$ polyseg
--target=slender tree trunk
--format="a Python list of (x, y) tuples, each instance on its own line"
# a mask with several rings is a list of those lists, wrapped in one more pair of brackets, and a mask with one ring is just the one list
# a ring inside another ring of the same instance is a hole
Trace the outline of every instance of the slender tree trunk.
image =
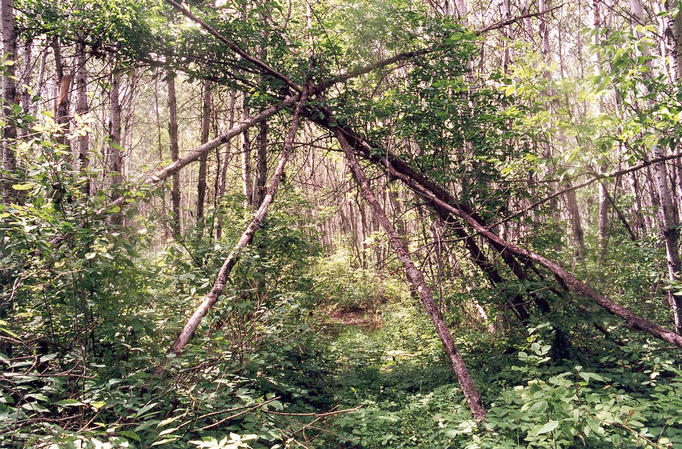
[[(602, 261), (606, 255), (608, 248), (608, 194), (607, 189), (608, 187), (606, 183), (600, 183), (598, 187), (598, 230), (599, 252), (599, 260)], [(600, 0), (592, 0), (592, 14), (593, 36), (593, 45), (599, 46), (601, 41), (599, 31), (602, 24), (600, 13)], [(598, 64), (600, 57), (600, 52), (595, 52), (595, 73), (599, 73)], [(605, 164), (601, 164), (599, 168), (600, 173), (604, 173), (606, 170)], [(599, 114), (603, 109), (602, 103), (599, 99)]]
[(71, 91), (72, 74), (64, 72), (64, 64), (61, 52), (61, 45), (58, 38), (53, 39), (53, 46), (58, 90), (58, 94), (55, 105), (55, 122), (61, 127), (56, 139), (61, 145), (69, 145), (68, 137), (70, 120), (69, 114)]
[[(218, 203), (224, 197), (226, 186), (226, 179), (229, 163), (232, 157), (231, 153), (232, 147), (230, 138), (226, 143), (226, 151), (221, 170), (219, 188), (217, 194)], [(234, 125), (235, 106), (236, 98), (236, 93), (234, 90), (230, 92), (228, 119), (228, 129), (232, 129)], [(219, 240), (222, 236), (222, 225), (223, 215), (218, 207), (216, 212), (218, 215), (218, 221), (216, 229), (216, 239)]]
[[(242, 135), (241, 163), (244, 201), (244, 207), (248, 209), (252, 208), (254, 203), (253, 198), (253, 190), (251, 162), (251, 143), (248, 129)], [(242, 122), (248, 117), (248, 102), (245, 97), (243, 101)]]
[[(668, 59), (673, 77), (673, 83), (679, 87), (682, 67), (682, 14), (679, 10), (679, 1), (666, 0), (665, 6), (670, 15), (666, 18), (665, 36)], [(665, 220), (666, 249), (668, 254), (668, 268), (670, 280), (680, 281), (679, 230), (679, 217), (675, 210), (678, 198), (672, 196), (668, 205), (664, 207), (664, 216), (670, 215)], [(673, 294), (672, 288), (668, 292), (668, 300), (671, 307), (676, 330), (678, 333), (682, 333), (682, 297)], [(673, 209), (666, 212), (666, 208)]]
[[(175, 83), (175, 73), (169, 73), (168, 78), (168, 97), (169, 123), (168, 127), (169, 131), (169, 139), (171, 158), (175, 162), (179, 160), (178, 124), (177, 119), (177, 105)], [(175, 171), (172, 175), (171, 200), (172, 214), (172, 229), (173, 237), (177, 239), (180, 238), (181, 230), (180, 199), (180, 173)]]
[[(162, 164), (164, 160), (164, 154), (162, 140), (162, 132), (161, 117), (159, 101), (159, 84), (158, 86), (159, 79), (155, 77), (154, 100), (157, 135), (157, 144), (159, 164)], [(167, 218), (167, 212), (166, 189), (165, 184), (162, 184), (161, 189), (161, 213), (164, 225), (164, 235), (163, 242), (165, 243), (170, 236), (170, 230), (166, 220)]]
[[(199, 160), (199, 170), (197, 188), (197, 202), (196, 209), (197, 223), (200, 235), (203, 231), (204, 210), (206, 191), (207, 179), (207, 167), (208, 153), (204, 153)], [(201, 128), (200, 137), (202, 145), (208, 142), (210, 129), (211, 100), (210, 85), (210, 81), (204, 81), (202, 84), (203, 95), (202, 96)]]
[(109, 163), (109, 173), (112, 174), (112, 185), (119, 185), (123, 182), (122, 175), (122, 159), (121, 136), (121, 116), (120, 87), (121, 77), (120, 73), (113, 72), (111, 76), (111, 88), (109, 98), (109, 155), (108, 159)]
[[(267, 158), (268, 132), (269, 126), (267, 120), (259, 124), (259, 130), (256, 142), (257, 151), (256, 158), (255, 183), (253, 191), (253, 199), (254, 207), (257, 207), (260, 203), (265, 193), (267, 177)], [(262, 61), (266, 61), (267, 55), (267, 48), (263, 46), (259, 52), (259, 57)], [(261, 81), (265, 83), (265, 78), (261, 76)], [(267, 39), (268, 35), (267, 34), (263, 37)], [(310, 9), (310, 3), (306, 4)]]
[[(121, 114), (120, 89), (121, 75), (115, 69), (111, 76), (111, 86), (109, 98), (109, 133), (108, 160), (109, 164), (108, 171), (111, 178), (111, 183), (114, 188), (121, 185), (123, 181), (122, 171), (123, 169), (123, 153), (121, 145)], [(123, 216), (120, 212), (112, 215), (112, 223), (119, 225), (123, 223)]]
[(442, 315), (434, 302), (432, 293), (426, 284), (422, 273), (414, 264), (404, 243), (395, 229), (388, 219), (370, 188), (369, 183), (356, 157), (341, 130), (336, 128), (335, 135), (340, 144), (356, 182), (359, 186), (364, 197), (382, 226), (389, 239), (390, 244), (403, 266), (407, 277), (413, 289), (419, 296), (430, 318), (443, 345), (473, 415), (478, 420), (485, 420), (486, 412), (472, 378), (461, 355), (458, 350)]
[(645, 236), (647, 232), (647, 228), (646, 221), (643, 214), (642, 193), (641, 195), (639, 180), (637, 173), (632, 173), (630, 179), (631, 183), (632, 191), (635, 201), (635, 228), (638, 236), (641, 237)]
[[(680, 269), (678, 216), (674, 207), (673, 190), (669, 181), (667, 166), (665, 160), (652, 165), (654, 178), (660, 204), (659, 215), (659, 224), (662, 231), (666, 249), (667, 259), (668, 277), (670, 282), (676, 282), (680, 280), (679, 273)], [(668, 289), (668, 302), (672, 312), (676, 332), (682, 333), (682, 298), (675, 295), (673, 289)], [(631, 12), (635, 20), (639, 21), (643, 20), (643, 6), (640, 0), (631, 0)], [(657, 146), (653, 151), (654, 159), (667, 155), (664, 148)], [(675, 21), (671, 24), (673, 30), (666, 33), (670, 41), (680, 34), (675, 30)], [(679, 73), (675, 73), (676, 81), (679, 81)], [(647, 58), (647, 65), (651, 68), (651, 62)], [(673, 67), (678, 70), (676, 60)], [(673, 43), (674, 48), (677, 49), (677, 43)]]
[[(85, 116), (89, 109), (87, 87), (87, 74), (85, 44), (77, 44), (77, 50), (76, 85), (77, 97), (76, 112), (81, 118)], [(82, 173), (86, 171), (89, 165), (89, 132), (85, 132), (78, 136), (78, 146), (79, 168)], [(90, 195), (90, 181), (88, 175), (85, 173), (86, 179), (83, 189), (86, 195)]]
[(256, 160), (255, 183), (254, 190), (253, 188), (254, 205), (260, 204), (265, 193), (267, 177), (267, 156), (268, 134), (269, 126), (267, 120), (259, 125), (259, 132), (257, 138), (257, 151)]
[[(581, 263), (584, 262), (585, 251), (584, 238), (584, 232), (582, 226), (580, 212), (577, 202), (577, 199), (575, 190), (569, 190), (565, 196), (570, 219), (574, 245), (574, 254), (577, 261)], [(570, 183), (566, 186), (570, 188)]]
[(218, 300), (224, 290), (227, 280), (232, 269), (239, 259), (239, 254), (242, 249), (251, 244), (254, 235), (265, 217), (277, 191), (280, 182), (283, 176), (285, 167), (292, 150), (300, 119), (300, 114), (308, 92), (307, 84), (301, 94), (282, 151), (279, 162), (272, 177), (266, 194), (254, 217), (241, 236), (239, 240), (223, 264), (214, 283), (213, 287), (187, 322), (168, 352), (176, 354), (181, 351), (189, 341), (203, 318)]
[[(28, 40), (24, 43), (23, 62), (23, 73), (20, 80), (22, 87), (21, 86), (20, 102), (22, 109), (25, 113), (30, 113), (31, 107), (31, 94), (29, 86), (31, 85), (33, 63), (32, 58), (33, 44), (33, 40)], [(22, 137), (29, 134), (29, 129), (22, 129), (18, 131)]]
[[(5, 67), (6, 74), (2, 78), (2, 117), (5, 123), (1, 145), (2, 149), (2, 166), (6, 173), (2, 185), (4, 203), (21, 202), (19, 193), (11, 187), (18, 181), (17, 164), (13, 146), (17, 136), (17, 130), (12, 118), (13, 112), (12, 107), (16, 102), (16, 95), (15, 66), (11, 64)], [(16, 31), (14, 21), (14, 10), (13, 0), (0, 0), (0, 11), (2, 26), (3, 58), (10, 61), (16, 61), (17, 57)]]

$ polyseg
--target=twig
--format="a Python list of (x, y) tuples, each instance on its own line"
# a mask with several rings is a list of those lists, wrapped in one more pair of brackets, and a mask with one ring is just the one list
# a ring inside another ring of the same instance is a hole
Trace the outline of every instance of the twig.
[(343, 413), (347, 413), (355, 411), (363, 407), (362, 403), (361, 405), (349, 409), (337, 410), (327, 411), (329, 412), (317, 413), (313, 412), (307, 413), (281, 412), (269, 410), (263, 410), (263, 412), (267, 414), (271, 414), (283, 416), (307, 416), (322, 417), (334, 415)]
[(528, 206), (515, 212), (500, 220), (488, 226), (489, 229), (496, 227), (533, 209), (540, 205), (571, 191), (580, 189), (600, 180), (608, 178), (617, 177), (639, 170), (653, 164), (670, 160), (682, 157), (682, 153), (674, 153), (676, 154), (651, 159), (640, 164), (624, 169), (616, 171), (610, 173), (596, 174), (591, 178), (579, 184), (574, 185), (558, 191), (553, 194), (534, 202)]
[(205, 426), (200, 428), (199, 430), (202, 431), (215, 427), (225, 422), (245, 414), (252, 410), (256, 409), (276, 400), (280, 398), (278, 396), (271, 399), (261, 403), (255, 404), (238, 413), (231, 415), (216, 422)]
[(539, 16), (550, 12), (562, 7), (566, 4), (564, 3), (556, 6), (545, 10), (533, 13), (529, 13), (525, 14), (509, 19), (503, 20), (490, 25), (480, 30), (475, 32), (478, 35), (482, 34), (486, 32), (498, 29), (515, 23), (523, 19), (528, 18)]

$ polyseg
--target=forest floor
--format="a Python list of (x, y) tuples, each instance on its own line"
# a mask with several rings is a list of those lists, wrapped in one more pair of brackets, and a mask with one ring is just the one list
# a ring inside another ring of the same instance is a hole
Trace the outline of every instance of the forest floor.
[(459, 387), (441, 353), (440, 343), (425, 318), (412, 307), (399, 303), (389, 303), (368, 311), (359, 310), (331, 313), (325, 323), (330, 340), (328, 350), (335, 362), (333, 380), (328, 386), (328, 393), (340, 408), (352, 408), (362, 404), (363, 409), (335, 419), (332, 424), (341, 435), (353, 435), (345, 444), (372, 447), (428, 447), (426, 441), (421, 442), (425, 422), (430, 429), (437, 429), (439, 416), (436, 412), (450, 410), (456, 413), (462, 412), (461, 398), (457, 398)]
[[(379, 305), (375, 310), (331, 313), (325, 322), (328, 342), (324, 351), (332, 361), (332, 373), (322, 387), (322, 395), (339, 409), (361, 408), (351, 413), (337, 415), (326, 423), (329, 442), (315, 447), (427, 448), (470, 447), (474, 448), (533, 447), (571, 447), (578, 440), (581, 447), (601, 448), (614, 447), (640, 447), (653, 439), (665, 443), (655, 447), (668, 447), (682, 436), (671, 407), (680, 402), (674, 391), (680, 379), (672, 361), (657, 357), (652, 360), (640, 353), (638, 362), (626, 350), (619, 361), (605, 354), (576, 347), (568, 359), (553, 361), (548, 356), (549, 345), (543, 342), (550, 327), (542, 324), (531, 330), (527, 347), (518, 352), (505, 350), (506, 341), (497, 341), (489, 335), (461, 336), (458, 342), (488, 407), (489, 415), (485, 433), (472, 421), (455, 377), (443, 355), (441, 345), (427, 318), (415, 304), (402, 301)], [(661, 399), (654, 408), (642, 406), (653, 397)], [(596, 414), (586, 412), (588, 406), (597, 410)]]

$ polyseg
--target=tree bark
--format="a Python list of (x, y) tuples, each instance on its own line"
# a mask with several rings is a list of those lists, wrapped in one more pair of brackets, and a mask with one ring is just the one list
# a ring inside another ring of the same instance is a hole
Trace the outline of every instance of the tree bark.
[[(77, 44), (77, 64), (75, 77), (77, 102), (76, 103), (76, 112), (81, 118), (85, 116), (89, 109), (87, 87), (87, 69), (86, 64), (87, 62), (84, 44)], [(78, 136), (78, 147), (79, 169), (87, 178), (83, 186), (83, 190), (86, 195), (90, 195), (90, 181), (88, 175), (83, 173), (87, 170), (89, 163), (89, 132), (84, 132)]]
[(61, 52), (61, 45), (58, 38), (54, 38), (53, 42), (53, 46), (58, 92), (55, 104), (55, 121), (60, 129), (56, 137), (57, 142), (63, 145), (69, 145), (68, 134), (70, 121), (69, 116), (72, 74), (64, 72), (64, 64)]
[(255, 183), (253, 191), (253, 197), (254, 205), (259, 205), (265, 193), (267, 177), (267, 156), (268, 134), (269, 126), (267, 120), (259, 124), (259, 132), (257, 138), (256, 145), (257, 149), (256, 160)]
[[(168, 97), (169, 123), (168, 127), (169, 133), (169, 142), (171, 158), (175, 164), (179, 159), (178, 125), (177, 118), (177, 105), (175, 83), (175, 73), (169, 73), (167, 82), (168, 92)], [(172, 233), (174, 238), (178, 239), (181, 233), (180, 196), (180, 176), (178, 170), (172, 173), (171, 199), (172, 217)], [(207, 154), (208, 150), (196, 157), (200, 157), (203, 154)]]
[[(232, 156), (231, 153), (232, 148), (231, 138), (226, 141), (226, 150), (221, 169), (219, 186), (217, 194), (217, 201), (219, 202), (224, 196), (226, 188), (226, 179), (228, 166)], [(230, 94), (228, 109), (229, 109), (228, 124), (228, 129), (232, 129), (234, 125), (235, 106), (236, 98), (236, 92), (233, 90)], [(220, 239), (222, 236), (222, 224), (223, 216), (218, 209), (218, 219), (216, 229), (216, 239)]]
[[(15, 65), (11, 64), (5, 67), (6, 73), (2, 78), (2, 96), (3, 100), (2, 115), (5, 125), (2, 131), (3, 137), (1, 144), (3, 168), (6, 173), (2, 185), (4, 204), (19, 203), (21, 195), (11, 187), (18, 179), (16, 158), (13, 147), (17, 136), (17, 130), (12, 117), (13, 113), (13, 106), (16, 102), (16, 96)], [(0, 19), (2, 23), (3, 57), (10, 61), (16, 61), (17, 57), (16, 31), (14, 21), (14, 11), (13, 0), (0, 0)]]
[[(251, 167), (251, 142), (248, 129), (242, 133), (241, 161), (242, 177), (242, 189), (244, 197), (244, 205), (245, 209), (249, 209), (253, 207), (254, 203), (253, 198), (252, 170)], [(248, 116), (247, 98), (244, 98), (243, 102), (242, 119), (242, 123), (246, 120)]]
[[(207, 167), (208, 151), (199, 158), (199, 170), (197, 188), (197, 201), (196, 208), (197, 224), (200, 235), (203, 230), (204, 210), (206, 191), (207, 179)], [(201, 122), (200, 141), (202, 145), (208, 142), (210, 127), (211, 101), (210, 82), (204, 81), (202, 84), (202, 95)]]
[[(269, 126), (267, 121), (264, 121), (259, 124), (259, 130), (256, 141), (256, 147), (257, 151), (256, 158), (255, 183), (253, 191), (253, 196), (254, 208), (260, 204), (265, 193), (267, 177), (267, 158), (268, 132)], [(259, 56), (260, 60), (265, 61), (267, 57), (267, 47), (261, 47), (259, 51)], [(261, 76), (261, 82), (265, 82), (266, 78)], [(268, 36), (267, 32), (263, 38), (267, 40)], [(306, 3), (309, 10), (311, 4)]]
[(474, 418), (480, 421), (485, 420), (486, 412), (472, 378), (461, 355), (458, 350), (442, 315), (434, 302), (432, 293), (426, 284), (422, 273), (414, 264), (404, 243), (395, 229), (388, 219), (371, 189), (368, 181), (355, 155), (342, 132), (338, 127), (335, 131), (335, 135), (341, 146), (352, 174), (363, 195), (388, 237), (391, 246), (402, 264), (408, 279), (413, 289), (419, 296), (426, 311), (430, 318), (443, 345), (469, 406)]
[(565, 195), (566, 202), (570, 220), (574, 244), (574, 254), (577, 261), (581, 263), (584, 262), (585, 253), (584, 234), (581, 221), (580, 211), (577, 203), (577, 199), (575, 190), (569, 190)]
[[(656, 189), (660, 203), (659, 217), (659, 225), (662, 231), (666, 249), (668, 276), (669, 282), (676, 282), (680, 280), (679, 273), (680, 269), (678, 216), (674, 206), (673, 197), (673, 190), (669, 181), (666, 161), (662, 161), (653, 164), (653, 172)], [(682, 333), (682, 298), (675, 295), (673, 289), (668, 289), (667, 298), (672, 313), (674, 325), (677, 333)], [(640, 0), (631, 0), (631, 12), (634, 19), (641, 22), (643, 18), (643, 6)], [(665, 149), (657, 145), (652, 152), (655, 159), (666, 155)], [(680, 35), (674, 31), (675, 23), (672, 23), (673, 31), (667, 32), (670, 40)], [(679, 82), (679, 73), (674, 73), (675, 80)], [(646, 63), (651, 69), (651, 63), (648, 58)], [(676, 60), (674, 64), (676, 72), (678, 68)], [(673, 43), (674, 47), (677, 48), (677, 44)]]
[[(109, 134), (108, 138), (109, 142), (108, 151), (108, 174), (111, 178), (111, 186), (115, 188), (123, 183), (122, 169), (123, 171), (123, 153), (121, 145), (121, 115), (120, 90), (121, 74), (114, 70), (111, 76), (111, 87), (109, 97)], [(123, 224), (123, 216), (120, 211), (112, 215), (112, 223), (119, 225)]]
[(238, 261), (240, 251), (251, 243), (254, 235), (265, 217), (272, 202), (284, 173), (284, 169), (292, 150), (300, 119), (302, 107), (306, 99), (308, 90), (306, 86), (300, 96), (282, 151), (279, 162), (269, 183), (268, 189), (259, 208), (232, 251), (222, 265), (212, 288), (187, 322), (178, 337), (170, 348), (169, 353), (178, 354), (189, 341), (202, 319), (218, 300), (224, 289), (231, 270)]

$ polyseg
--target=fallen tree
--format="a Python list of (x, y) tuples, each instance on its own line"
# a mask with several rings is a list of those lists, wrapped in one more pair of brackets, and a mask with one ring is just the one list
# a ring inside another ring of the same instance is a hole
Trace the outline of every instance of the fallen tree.
[(366, 176), (358, 161), (357, 157), (346, 140), (343, 131), (337, 127), (335, 131), (335, 135), (344, 153), (353, 177), (358, 185), (365, 200), (371, 208), (388, 237), (390, 245), (403, 266), (407, 278), (412, 288), (418, 295), (429, 317), (444, 348), (473, 416), (480, 421), (485, 419), (486, 413), (479, 394), (462, 356), (457, 347), (442, 315), (434, 301), (431, 291), (426, 283), (422, 272), (415, 266), (401, 237), (386, 215), (382, 207), (372, 191)]
[[(485, 226), (468, 207), (459, 204), (451, 194), (424, 175), (416, 171), (394, 154), (384, 150), (380, 152), (376, 151), (377, 147), (371, 145), (354, 132), (339, 124), (328, 109), (325, 109), (324, 127), (335, 133), (342, 132), (349, 144), (358, 154), (376, 164), (385, 168), (390, 176), (400, 180), (415, 193), (426, 201), (438, 212), (444, 212), (465, 222), (489, 241), (503, 254), (511, 254), (539, 264), (551, 272), (563, 289), (580, 295), (598, 305), (610, 313), (622, 319), (631, 327), (648, 333), (662, 340), (682, 348), (682, 336), (647, 319), (616, 303), (593, 289), (556, 263), (532, 251), (517, 246), (508, 242)], [(318, 115), (318, 124), (324, 120)]]
[(302, 107), (308, 93), (307, 85), (301, 93), (284, 143), (279, 161), (274, 173), (270, 179), (266, 193), (258, 209), (231, 252), (225, 260), (219, 271), (212, 288), (186, 323), (182, 330), (167, 352), (176, 354), (181, 351), (189, 341), (203, 318), (218, 300), (222, 294), (231, 271), (239, 259), (240, 251), (251, 243), (255, 234), (266, 215), (276, 193), (284, 172), (285, 166), (292, 151), (295, 136), (298, 129)]

